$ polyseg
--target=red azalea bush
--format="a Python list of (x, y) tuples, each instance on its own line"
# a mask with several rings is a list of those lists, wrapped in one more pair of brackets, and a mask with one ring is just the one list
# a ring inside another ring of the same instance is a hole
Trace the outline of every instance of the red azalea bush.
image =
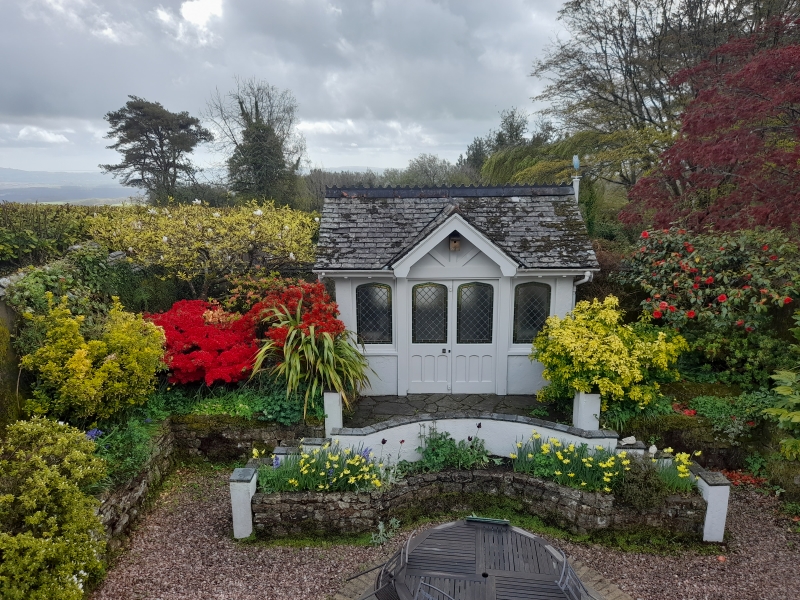
[[(165, 313), (146, 315), (149, 320), (165, 329), (166, 341), (166, 360), (171, 370), (170, 382), (183, 384), (202, 381), (209, 385), (215, 382), (233, 383), (245, 379), (251, 372), (259, 346), (257, 333), (261, 323), (268, 325), (263, 334), (282, 348), (289, 330), (284, 326), (268, 327), (274, 317), (274, 311), (285, 307), (294, 315), (300, 307), (302, 329), (306, 334), (313, 325), (315, 334), (327, 332), (334, 336), (344, 333), (345, 326), (338, 318), (338, 306), (331, 300), (322, 283), (296, 283), (296, 280), (271, 278), (271, 289), (261, 301), (254, 303), (245, 314), (225, 311), (220, 305), (199, 300), (185, 300), (177, 302)], [(252, 295), (246, 295), (248, 303), (252, 303)]]
[(166, 336), (166, 361), (171, 370), (170, 382), (183, 384), (202, 381), (209, 385), (218, 381), (231, 383), (240, 381), (249, 375), (258, 347), (252, 321), (234, 313), (228, 313), (218, 306), (202, 300), (183, 300), (175, 303), (168, 312), (145, 315), (149, 320), (163, 328)]
[(657, 323), (679, 329), (695, 350), (703, 354), (706, 359), (720, 363), (721, 368), (740, 372), (759, 370), (758, 378), (763, 379), (767, 371), (776, 367), (782, 355), (772, 328), (776, 310), (792, 303), (800, 288), (800, 252), (796, 244), (778, 231), (764, 232), (748, 231), (696, 234), (673, 228), (668, 230), (646, 231), (641, 234), (640, 248), (627, 259), (620, 277), (624, 282), (642, 288), (648, 295), (641, 307)]

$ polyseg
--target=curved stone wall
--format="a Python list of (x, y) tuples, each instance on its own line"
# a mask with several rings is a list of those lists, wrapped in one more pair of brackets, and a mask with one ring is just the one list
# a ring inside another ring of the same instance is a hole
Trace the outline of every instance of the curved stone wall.
[(504, 471), (475, 470), (433, 473), (410, 477), (383, 491), (344, 493), (289, 492), (270, 494), (256, 493), (252, 499), (253, 525), (258, 535), (264, 537), (283, 537), (301, 534), (316, 535), (371, 532), (377, 528), (378, 521), (385, 521), (393, 516), (402, 516), (458, 509), (479, 511), (488, 496), (502, 496), (519, 501), (525, 511), (543, 518), (575, 533), (611, 528), (616, 529), (646, 526), (702, 534), (707, 502), (697, 495), (669, 497), (662, 507), (642, 513), (616, 505), (614, 496), (578, 490), (523, 474)]

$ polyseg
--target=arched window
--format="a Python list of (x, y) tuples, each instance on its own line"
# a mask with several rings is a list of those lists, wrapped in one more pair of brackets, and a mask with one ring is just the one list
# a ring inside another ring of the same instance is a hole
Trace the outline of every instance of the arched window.
[(425, 283), (412, 286), (412, 343), (447, 343), (448, 292), (446, 286), (434, 283)]
[(457, 296), (457, 343), (462, 344), (491, 343), (493, 330), (493, 286), (484, 283), (475, 282), (459, 285)]
[(517, 285), (515, 289), (514, 300), (514, 314), (513, 343), (530, 344), (544, 325), (545, 321), (549, 315), (551, 289), (549, 285), (534, 282)]
[(391, 289), (389, 285), (378, 283), (372, 283), (357, 286), (356, 291), (357, 333), (363, 344), (392, 344), (392, 316)]

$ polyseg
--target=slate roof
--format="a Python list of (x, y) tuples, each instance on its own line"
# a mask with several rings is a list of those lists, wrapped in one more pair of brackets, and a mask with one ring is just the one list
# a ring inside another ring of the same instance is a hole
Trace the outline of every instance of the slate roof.
[(377, 270), (388, 268), (422, 241), (453, 214), (458, 214), (495, 244), (523, 268), (535, 269), (582, 268), (598, 268), (598, 264), (577, 205), (572, 186), (461, 187), (438, 188), (327, 188), (322, 214), (315, 270)]

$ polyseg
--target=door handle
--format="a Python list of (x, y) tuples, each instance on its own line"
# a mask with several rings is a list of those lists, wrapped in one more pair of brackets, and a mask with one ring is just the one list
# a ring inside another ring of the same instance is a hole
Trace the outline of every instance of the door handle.
[(446, 354), (446, 350), (444, 347), (441, 352), (442, 354)]

